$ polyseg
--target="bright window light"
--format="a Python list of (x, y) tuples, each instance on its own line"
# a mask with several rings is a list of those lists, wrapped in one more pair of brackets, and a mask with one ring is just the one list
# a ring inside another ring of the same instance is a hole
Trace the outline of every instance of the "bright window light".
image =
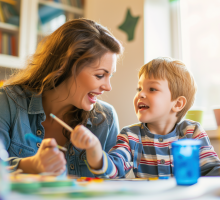
[(196, 108), (200, 107), (205, 108), (204, 116), (202, 125), (206, 129), (215, 129), (217, 127), (213, 111), (213, 106), (220, 105), (220, 0), (180, 0), (181, 20), (182, 48), (183, 60), (191, 70), (195, 78), (198, 88), (195, 102), (193, 107)]

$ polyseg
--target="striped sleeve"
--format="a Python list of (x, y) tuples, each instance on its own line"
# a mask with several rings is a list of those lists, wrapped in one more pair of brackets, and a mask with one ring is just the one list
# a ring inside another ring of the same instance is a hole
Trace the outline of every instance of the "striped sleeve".
[(200, 125), (201, 124), (197, 123), (194, 130), (192, 137), (192, 138), (201, 140), (202, 142), (200, 150), (200, 161), (201, 175), (204, 176), (219, 176), (220, 174), (220, 161), (212, 145), (211, 144), (208, 136), (204, 130)]
[[(117, 175), (117, 170), (114, 166), (112, 162), (109, 158), (107, 154), (103, 151), (103, 164), (101, 169), (97, 170), (91, 169), (89, 165), (85, 159), (85, 161), (87, 166), (91, 173), (92, 172), (96, 177), (105, 178), (115, 178)], [(109, 166), (111, 167), (108, 167)]]
[[(130, 145), (131, 145), (130, 143), (133, 137), (129, 137), (132, 133), (129, 134), (129, 131), (125, 129), (122, 129), (120, 133), (117, 137), (117, 142), (115, 146), (109, 151), (109, 157), (117, 170), (117, 177), (124, 178), (122, 177), (126, 177), (126, 175), (130, 170), (133, 166), (133, 162), (132, 149)], [(133, 141), (132, 142), (133, 144)]]
[(117, 141), (115, 146), (107, 153), (103, 151), (103, 165), (102, 169), (98, 170), (93, 170), (87, 165), (89, 169), (96, 177), (105, 178), (122, 178), (126, 176), (126, 175), (130, 170), (133, 166), (132, 162), (131, 149), (129, 143), (128, 135), (127, 134), (123, 129), (117, 137)]

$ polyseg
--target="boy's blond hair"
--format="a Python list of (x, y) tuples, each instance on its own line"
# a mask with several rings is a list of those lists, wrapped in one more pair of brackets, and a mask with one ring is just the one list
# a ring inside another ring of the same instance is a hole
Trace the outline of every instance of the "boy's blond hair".
[(178, 117), (177, 122), (178, 122), (182, 119), (193, 104), (195, 99), (195, 95), (197, 88), (196, 84), (192, 75), (183, 62), (167, 57), (161, 57), (154, 59), (140, 68), (139, 73), (139, 79), (143, 73), (145, 77), (165, 80), (165, 78), (168, 82), (168, 84), (171, 94), (171, 101), (175, 100), (176, 99), (180, 96), (184, 96), (185, 97), (187, 101), (185, 106), (182, 110), (178, 112), (176, 116)]

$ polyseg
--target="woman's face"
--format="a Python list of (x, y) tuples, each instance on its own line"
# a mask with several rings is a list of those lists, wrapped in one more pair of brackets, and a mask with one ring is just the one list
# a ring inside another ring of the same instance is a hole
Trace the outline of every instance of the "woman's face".
[(100, 59), (94, 62), (83, 68), (81, 72), (79, 74), (76, 79), (76, 83), (73, 78), (72, 76), (68, 82), (67, 81), (68, 87), (69, 89), (70, 87), (70, 94), (68, 98), (68, 102), (73, 105), (80, 109), (82, 109), (86, 111), (90, 111), (93, 107), (97, 100), (97, 96), (101, 95), (105, 91), (109, 91), (113, 88), (111, 88), (110, 79), (112, 75), (116, 70), (116, 67), (117, 55), (114, 53), (109, 52), (105, 54)]

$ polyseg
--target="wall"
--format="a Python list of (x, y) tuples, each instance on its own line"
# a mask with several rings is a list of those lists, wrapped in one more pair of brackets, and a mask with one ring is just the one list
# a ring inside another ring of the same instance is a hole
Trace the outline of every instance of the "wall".
[[(112, 78), (111, 84), (113, 88), (111, 92), (107, 92), (103, 94), (101, 99), (113, 105), (117, 112), (119, 117), (120, 127), (121, 128), (126, 125), (138, 122), (133, 108), (133, 99), (136, 92), (138, 78), (137, 77), (139, 68), (144, 64), (144, 30), (143, 26), (144, 4), (144, 0), (87, 0), (85, 6), (86, 4), (85, 13), (85, 17), (96, 21), (107, 27), (114, 35), (117, 38), (122, 42), (125, 49), (123, 58), (120, 61), (117, 66), (117, 71)], [(130, 8), (133, 17), (140, 16), (139, 20), (137, 24), (133, 41), (128, 42), (126, 33), (118, 29), (118, 26), (122, 24), (125, 18), (127, 12), (127, 8)]]

